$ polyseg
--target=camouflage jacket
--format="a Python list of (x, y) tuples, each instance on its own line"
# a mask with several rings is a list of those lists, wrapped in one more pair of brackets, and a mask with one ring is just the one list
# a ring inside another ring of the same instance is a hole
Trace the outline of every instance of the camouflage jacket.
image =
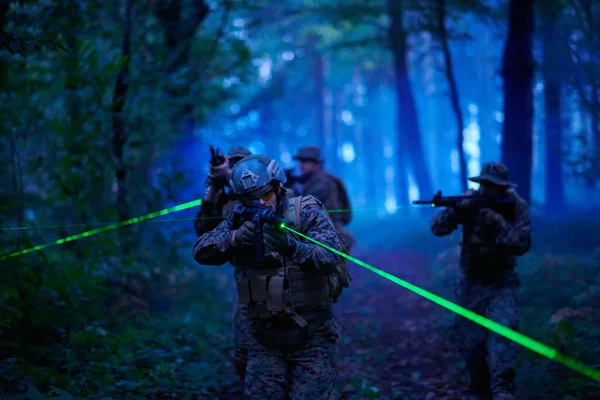
[[(304, 182), (302, 185), (302, 195), (311, 195), (321, 201), (327, 210), (335, 210), (340, 208), (340, 201), (338, 197), (338, 190), (336, 184), (327, 171), (323, 170), (314, 173), (306, 174)], [(331, 213), (330, 216), (333, 223), (337, 227), (342, 225), (337, 213)]]
[[(253, 267), (255, 258), (254, 249), (243, 250), (233, 249), (230, 245), (231, 237), (235, 229), (232, 225), (233, 217), (232, 215), (222, 222), (213, 230), (205, 233), (196, 240), (193, 249), (193, 257), (199, 263), (205, 265), (221, 265), (230, 261), (236, 266)], [(335, 271), (339, 262), (338, 256), (332, 252), (314, 243), (298, 241), (296, 250), (290, 259), (302, 268), (305, 273), (329, 275)], [(326, 211), (318, 205), (309, 205), (302, 210), (300, 215), (302, 231), (305, 235), (323, 243), (331, 248), (341, 251), (342, 247), (339, 238)], [(279, 259), (265, 255), (265, 261), (266, 267), (281, 267)], [(284, 210), (287, 205), (287, 197), (284, 197), (280, 208)]]
[[(437, 236), (448, 235), (458, 228), (459, 224), (463, 224), (460, 261), (462, 269), (469, 275), (487, 280), (495, 280), (511, 272), (516, 264), (516, 256), (524, 255), (531, 248), (530, 224), (531, 226), (528, 204), (512, 190), (507, 194), (515, 199), (515, 211), (509, 215), (503, 215), (493, 212), (486, 214), (483, 209), (473, 216), (469, 216), (459, 211), (447, 208), (438, 213), (431, 222), (431, 230)], [(469, 190), (464, 195), (480, 195), (477, 190)]]

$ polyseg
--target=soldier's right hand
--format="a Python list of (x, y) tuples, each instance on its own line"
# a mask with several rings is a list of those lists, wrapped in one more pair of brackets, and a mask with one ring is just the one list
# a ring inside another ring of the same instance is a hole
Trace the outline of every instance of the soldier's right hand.
[(232, 247), (252, 247), (256, 245), (255, 224), (250, 221), (246, 221), (241, 227), (234, 231), (231, 239), (231, 243)]

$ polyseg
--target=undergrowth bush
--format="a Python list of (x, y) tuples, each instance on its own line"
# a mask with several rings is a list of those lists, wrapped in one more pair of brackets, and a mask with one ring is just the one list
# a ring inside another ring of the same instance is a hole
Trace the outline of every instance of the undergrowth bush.
[[(118, 259), (119, 272), (111, 274), (115, 238), (107, 233), (84, 239), (80, 248), (86, 262), (63, 248), (8, 258), (2, 265), (0, 300), (0, 379), (3, 399), (39, 399), (54, 396), (64, 399), (81, 398), (91, 399), (110, 398), (175, 398), (179, 399), (210, 398), (217, 388), (229, 382), (232, 375), (223, 370), (227, 368), (228, 325), (224, 316), (227, 304), (222, 300), (226, 282), (209, 269), (187, 268), (182, 260), (153, 277), (148, 265), (137, 265), (134, 257)], [(169, 243), (163, 243), (162, 249), (168, 254)], [(31, 246), (30, 240), (26, 240), (23, 247)], [(4, 243), (2, 254), (9, 247)], [(131, 275), (136, 270), (141, 272), (137, 275)]]

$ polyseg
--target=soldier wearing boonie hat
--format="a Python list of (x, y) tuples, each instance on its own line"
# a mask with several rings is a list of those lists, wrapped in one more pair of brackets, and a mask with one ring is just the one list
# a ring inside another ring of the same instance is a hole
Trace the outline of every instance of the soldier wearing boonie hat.
[[(514, 330), (518, 330), (519, 319), (516, 296), (519, 280), (515, 271), (516, 257), (524, 255), (531, 247), (529, 206), (515, 191), (516, 185), (509, 181), (509, 169), (502, 163), (494, 162), (483, 164), (480, 175), (468, 179), (481, 185), (479, 189), (466, 191), (465, 196), (484, 196), (514, 199), (514, 209), (505, 215), (489, 208), (473, 209), (473, 201), (463, 200), (455, 209), (447, 208), (436, 215), (431, 222), (431, 229), (435, 236), (445, 236), (457, 229), (458, 225), (463, 225), (460, 264), (455, 290), (458, 303), (468, 309)], [(453, 337), (465, 360), (470, 379), (471, 388), (481, 396), (495, 400), (514, 400), (516, 369), (516, 347), (515, 343), (457, 315)], [(486, 358), (489, 354), (489, 364)]]

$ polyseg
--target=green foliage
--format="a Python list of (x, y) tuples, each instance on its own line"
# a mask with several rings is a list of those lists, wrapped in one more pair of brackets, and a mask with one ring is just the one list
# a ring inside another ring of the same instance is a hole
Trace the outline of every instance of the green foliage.
[[(229, 382), (225, 350), (228, 326), (222, 312), (226, 302), (212, 303), (217, 293), (224, 291), (216, 274), (202, 274), (188, 269), (192, 223), (177, 226), (143, 223), (121, 229), (136, 246), (129, 254), (122, 254), (118, 245), (123, 236), (110, 231), (3, 261), (0, 270), (0, 375), (3, 398), (124, 398), (212, 398), (217, 388)], [(127, 58), (121, 52), (124, 10), (119, 2), (14, 2), (8, 12), (6, 30), (20, 34), (3, 33), (1, 48), (24, 57), (13, 57), (7, 52), (0, 52), (0, 128), (8, 145), (0, 147), (1, 184), (0, 228), (4, 228), (0, 240), (0, 255), (46, 243), (117, 220), (112, 120), (112, 101), (116, 77)], [(164, 28), (149, 6), (141, 3), (134, 6), (135, 21), (131, 65), (124, 116), (127, 138), (124, 153), (128, 209), (131, 217), (160, 209), (166, 201), (182, 202), (177, 193), (190, 184), (189, 173), (171, 151), (172, 144), (182, 138), (180, 120), (184, 107), (192, 106), (191, 116), (202, 122), (240, 92), (222, 87), (222, 76), (231, 75), (246, 80), (251, 55), (246, 42), (229, 36), (229, 24), (217, 12), (187, 38), (192, 42), (186, 62), (174, 74), (167, 74), (167, 61), (174, 51), (164, 45)], [(31, 38), (56, 37), (59, 44)], [(214, 39), (214, 32), (222, 32), (224, 43)]]
[(49, 40), (42, 40), (34, 38), (29, 38), (21, 37), (9, 32), (0, 32), (0, 50), (4, 50), (9, 52), (14, 55), (17, 54), (23, 57), (32, 54), (46, 50), (47, 51), (57, 51), (61, 50), (67, 52), (68, 50), (61, 44), (55, 41)]
[[(219, 324), (219, 308), (212, 305), (211, 292), (198, 297), (194, 290), (203, 282), (201, 276), (178, 288), (188, 295), (178, 297), (187, 304), (167, 317), (138, 318), (117, 324), (110, 318), (100, 317), (101, 310), (74, 325), (68, 330), (59, 330), (46, 342), (34, 347), (29, 343), (9, 338), (17, 333), (3, 322), (4, 351), (15, 354), (1, 362), (5, 390), (12, 393), (24, 390), (48, 393), (62, 388), (78, 398), (100, 399), (107, 396), (118, 397), (125, 392), (129, 398), (145, 398), (150, 394), (174, 398), (193, 398), (207, 396), (220, 386), (229, 382), (225, 372), (214, 365), (228, 366), (221, 360), (226, 357), (223, 347), (224, 327)], [(74, 304), (64, 304), (61, 310), (56, 310), (37, 326), (20, 326), (20, 332), (26, 330), (30, 334), (35, 330), (38, 341), (43, 341), (45, 333), (44, 329), (57, 324), (67, 327), (69, 322), (77, 322), (71, 312), (79, 310), (92, 310), (84, 301), (90, 302), (93, 291), (88, 288), (83, 288), (88, 299), (80, 299)]]
[[(597, 267), (600, 260), (597, 251), (589, 257), (575, 256), (562, 257), (551, 255), (541, 257), (533, 255), (522, 265), (522, 285), (521, 289), (522, 317), (521, 331), (592, 367), (598, 368), (597, 360), (600, 355), (600, 350), (597, 346), (600, 335), (600, 314), (597, 309), (600, 299), (600, 278)], [(540, 357), (529, 352), (522, 352), (520, 365), (522, 372), (520, 378), (524, 390), (531, 393), (547, 393), (547, 397), (575, 395), (579, 396), (586, 395), (592, 397), (600, 395), (600, 387), (593, 381), (552, 361)], [(561, 381), (560, 389), (552, 382)], [(552, 295), (548, 292), (552, 287)]]

